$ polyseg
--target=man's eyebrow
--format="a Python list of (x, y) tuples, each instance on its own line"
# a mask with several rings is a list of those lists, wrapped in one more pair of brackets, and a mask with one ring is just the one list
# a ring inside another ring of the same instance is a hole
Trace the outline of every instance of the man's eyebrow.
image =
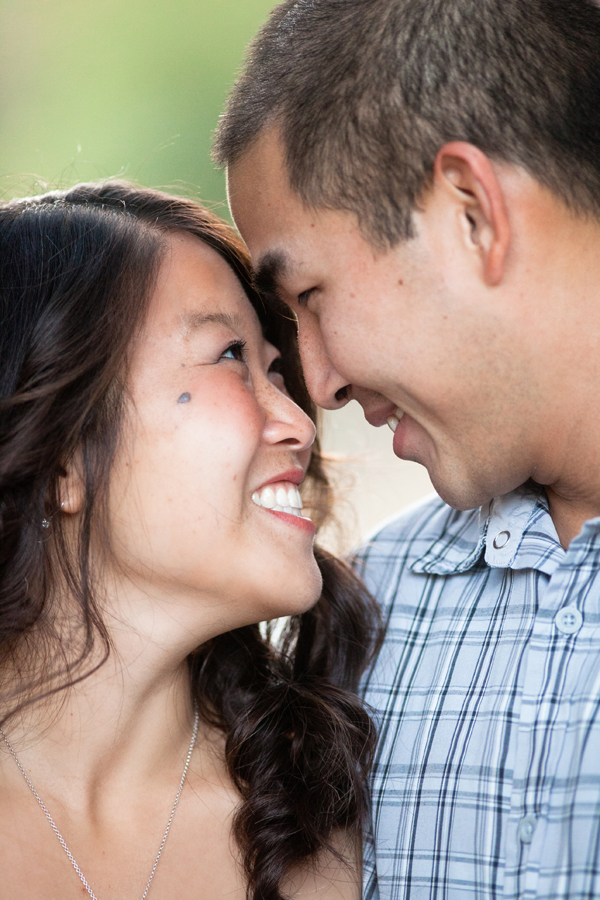
[(283, 251), (269, 251), (260, 258), (254, 273), (254, 284), (259, 293), (268, 298), (279, 298), (279, 294), (282, 280), (289, 269), (289, 260)]
[(240, 331), (244, 325), (241, 317), (222, 312), (205, 312), (193, 311), (185, 314), (183, 321), (184, 327), (186, 331), (193, 331), (209, 324), (219, 324), (229, 328), (234, 331)]

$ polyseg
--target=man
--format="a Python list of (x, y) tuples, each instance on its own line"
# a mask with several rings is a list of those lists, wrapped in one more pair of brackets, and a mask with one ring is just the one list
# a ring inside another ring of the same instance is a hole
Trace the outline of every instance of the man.
[(600, 9), (587, 0), (288, 0), (275, 9), (253, 46), (217, 134), (216, 159), (228, 168), (231, 211), (254, 259), (261, 288), (278, 294), (296, 315), (307, 384), (316, 402), (331, 410), (357, 399), (371, 425), (391, 425), (395, 455), (425, 464), (441, 499), (423, 505), (386, 526), (361, 553), (361, 571), (385, 608), (386, 642), (365, 685), (366, 700), (378, 711), (380, 742), (373, 779), (373, 841), (365, 863), (366, 898), (600, 898), (600, 226)]

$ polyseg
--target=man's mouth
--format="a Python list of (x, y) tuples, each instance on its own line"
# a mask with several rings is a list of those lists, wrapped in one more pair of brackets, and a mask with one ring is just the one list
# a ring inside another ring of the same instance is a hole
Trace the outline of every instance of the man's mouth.
[(258, 506), (277, 512), (282, 512), (304, 518), (301, 512), (303, 505), (297, 486), (290, 482), (283, 481), (281, 482), (268, 484), (252, 494), (252, 500)]
[(389, 416), (386, 421), (392, 432), (395, 432), (401, 418), (403, 417), (404, 413), (400, 408), (396, 408), (395, 413)]

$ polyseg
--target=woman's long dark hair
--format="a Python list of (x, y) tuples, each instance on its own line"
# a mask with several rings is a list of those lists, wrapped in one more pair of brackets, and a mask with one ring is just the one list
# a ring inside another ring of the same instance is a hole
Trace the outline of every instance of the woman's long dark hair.
[[(103, 518), (111, 466), (118, 445), (129, 348), (144, 319), (168, 233), (184, 230), (213, 248), (234, 269), (259, 316), (266, 335), (283, 353), (283, 373), (291, 396), (314, 419), (316, 414), (302, 380), (293, 321), (266, 307), (252, 285), (248, 258), (242, 242), (226, 224), (195, 202), (118, 182), (107, 182), (12, 202), (0, 207), (0, 669), (0, 722), (16, 711), (87, 676), (106, 659), (111, 646), (95, 594), (91, 558), (92, 535)], [(365, 779), (373, 753), (374, 727), (353, 691), (375, 645), (378, 619), (374, 604), (348, 567), (320, 549), (315, 552), (323, 577), (323, 594), (312, 610), (291, 619), (277, 642), (256, 625), (222, 634), (197, 649), (189, 659), (191, 686), (205, 720), (225, 732), (227, 766), (242, 799), (234, 821), (234, 834), (241, 849), (248, 881), (248, 896), (257, 900), (282, 900), (281, 881), (298, 865), (327, 848), (339, 828), (358, 836), (365, 813)], [(75, 455), (83, 471), (86, 494), (75, 553), (63, 534), (58, 484)], [(312, 513), (320, 523), (327, 517), (330, 495), (317, 445), (307, 475)], [(80, 611), (78, 621), (61, 604), (58, 587), (66, 584)], [(104, 651), (86, 666), (99, 639)]]

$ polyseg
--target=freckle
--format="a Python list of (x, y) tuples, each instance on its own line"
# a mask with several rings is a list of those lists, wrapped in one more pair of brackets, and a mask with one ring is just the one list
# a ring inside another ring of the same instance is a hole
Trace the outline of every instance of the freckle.
[(186, 403), (190, 402), (191, 398), (191, 394), (187, 392), (183, 392), (179, 397), (177, 401), (179, 403)]

